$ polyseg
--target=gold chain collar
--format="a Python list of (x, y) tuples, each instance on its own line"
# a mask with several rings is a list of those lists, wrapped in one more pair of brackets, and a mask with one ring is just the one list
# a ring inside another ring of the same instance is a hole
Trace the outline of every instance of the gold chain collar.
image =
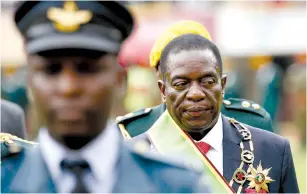
[[(243, 137), (243, 139), (240, 143), (241, 153), (241, 163), (234, 173), (232, 178), (228, 184), (232, 187), (234, 183), (237, 183), (239, 186), (237, 193), (241, 193), (242, 189), (243, 189), (243, 185), (246, 181), (247, 180), (247, 176), (250, 172), (252, 167), (253, 167), (254, 157), (254, 150), (251, 133), (249, 129), (239, 122), (232, 118), (227, 118), (231, 123), (240, 133)], [(243, 142), (248, 142), (249, 146), (249, 149), (245, 148)], [(246, 165), (247, 167), (247, 171), (243, 170)]]

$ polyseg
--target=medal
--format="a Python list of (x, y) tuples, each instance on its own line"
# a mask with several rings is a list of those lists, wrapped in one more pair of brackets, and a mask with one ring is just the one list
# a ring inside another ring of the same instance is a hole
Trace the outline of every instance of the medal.
[(251, 170), (251, 173), (247, 176), (247, 180), (250, 181), (248, 189), (252, 189), (255, 188), (256, 192), (259, 193), (262, 189), (262, 191), (269, 192), (267, 184), (273, 181), (275, 181), (268, 176), (268, 175), (271, 168), (267, 169), (262, 169), (261, 160), (256, 170), (254, 167), (250, 166)]
[[(254, 154), (254, 150), (251, 133), (248, 128), (234, 119), (228, 118), (228, 119), (237, 130), (239, 131), (243, 138), (243, 141), (240, 142), (241, 154), (241, 163), (239, 167), (234, 173), (232, 178), (229, 183), (230, 187), (235, 183), (239, 185), (237, 193), (241, 193), (243, 186), (246, 182), (249, 182), (248, 187), (245, 191), (247, 193), (267, 193), (269, 192), (267, 184), (273, 181), (268, 175), (271, 168), (267, 169), (262, 169), (261, 160), (256, 170), (253, 166), (254, 161), (255, 157)], [(243, 142), (249, 143), (249, 149), (245, 147)]]

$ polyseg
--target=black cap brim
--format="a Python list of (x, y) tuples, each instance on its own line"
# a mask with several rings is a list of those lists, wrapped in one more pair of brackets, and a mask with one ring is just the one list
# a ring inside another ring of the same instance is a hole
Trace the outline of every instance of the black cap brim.
[(26, 44), (26, 49), (29, 54), (34, 54), (42, 52), (55, 50), (62, 49), (82, 49), (112, 53), (116, 53), (120, 50), (120, 45), (119, 43), (106, 38), (101, 37), (89, 36), (85, 34), (81, 33), (67, 34), (59, 34), (55, 33), (52, 35), (47, 35), (49, 36), (39, 38), (31, 41)]

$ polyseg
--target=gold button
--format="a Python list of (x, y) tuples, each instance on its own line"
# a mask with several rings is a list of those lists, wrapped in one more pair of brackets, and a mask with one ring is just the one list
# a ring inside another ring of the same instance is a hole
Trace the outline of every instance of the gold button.
[(246, 108), (250, 107), (250, 103), (247, 101), (243, 101), (242, 104), (242, 106)]
[(257, 110), (258, 109), (260, 109), (260, 105), (258, 104), (252, 104), (252, 107)]
[(223, 100), (224, 104), (227, 105), (231, 105), (231, 102), (228, 100)]

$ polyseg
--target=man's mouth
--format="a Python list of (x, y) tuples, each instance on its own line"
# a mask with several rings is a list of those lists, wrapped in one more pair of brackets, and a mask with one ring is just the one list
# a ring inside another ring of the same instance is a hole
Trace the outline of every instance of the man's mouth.
[(206, 107), (202, 107), (200, 106), (198, 107), (193, 107), (187, 108), (185, 112), (189, 115), (194, 117), (198, 117), (201, 116), (207, 112), (211, 110), (211, 108)]
[(55, 114), (56, 114), (57, 119), (61, 122), (79, 122), (84, 120), (84, 111), (79, 110), (74, 108), (69, 108), (65, 109), (60, 109), (56, 110)]

